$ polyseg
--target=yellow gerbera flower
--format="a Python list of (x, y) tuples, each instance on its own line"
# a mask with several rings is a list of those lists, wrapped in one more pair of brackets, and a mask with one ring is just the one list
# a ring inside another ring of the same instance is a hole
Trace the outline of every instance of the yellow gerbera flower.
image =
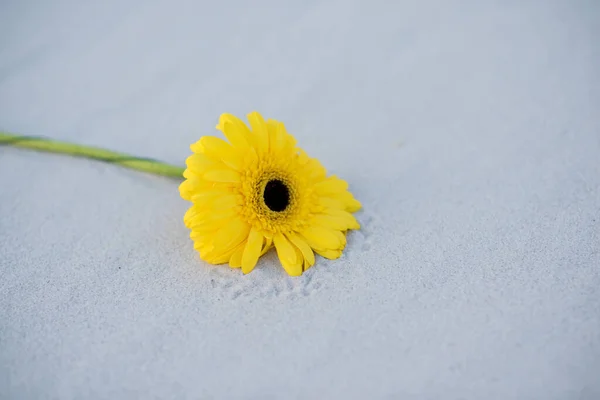
[(334, 175), (327, 178), (325, 169), (318, 160), (308, 157), (304, 151), (296, 146), (296, 139), (287, 132), (283, 123), (272, 119), (265, 121), (259, 113), (253, 112), (247, 115), (250, 126), (231, 114), (222, 114), (216, 128), (223, 132), (229, 143), (216, 137), (206, 136), (190, 146), (193, 153), (186, 161), (185, 180), (179, 187), (181, 196), (193, 204), (184, 217), (185, 224), (191, 231), (190, 236), (202, 259), (211, 264), (229, 263), (232, 268), (241, 268), (245, 275), (253, 270), (259, 258), (274, 245), (282, 265), (289, 275), (298, 276), (316, 262), (314, 252), (328, 259), (339, 258), (346, 244), (345, 232), (350, 229), (360, 229), (359, 224), (351, 213), (360, 209), (361, 205), (348, 190), (348, 184)]

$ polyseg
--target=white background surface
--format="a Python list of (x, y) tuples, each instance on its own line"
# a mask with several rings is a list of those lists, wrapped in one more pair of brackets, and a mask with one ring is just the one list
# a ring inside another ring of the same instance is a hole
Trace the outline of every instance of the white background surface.
[(182, 164), (200, 135), (218, 135), (214, 127), (222, 111), (244, 116), (254, 110), (283, 121), (306, 150), (347, 181), (365, 209), (357, 215), (364, 229), (351, 235), (342, 260), (322, 260), (301, 278), (288, 278), (273, 254), (266, 256), (252, 274), (204, 264), (196, 255), (181, 218), (189, 205), (178, 197), (177, 182), (101, 163), (0, 147), (0, 397), (10, 399), (147, 399), (152, 398), (257, 399), (600, 399), (600, 307), (600, 5), (595, 1), (459, 1), (147, 2), (15, 1), (0, 2), (0, 128), (23, 134), (44, 135)]

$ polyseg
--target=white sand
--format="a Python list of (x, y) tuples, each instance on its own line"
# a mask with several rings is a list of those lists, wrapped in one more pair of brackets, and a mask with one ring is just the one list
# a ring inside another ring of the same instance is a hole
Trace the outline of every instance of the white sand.
[(343, 258), (333, 262), (322, 260), (302, 278), (287, 277), (271, 253), (249, 277), (227, 267), (210, 267), (198, 259), (181, 218), (189, 205), (178, 197), (177, 182), (91, 161), (0, 147), (0, 399), (41, 399), (599, 399), (600, 394), (600, 296), (600, 5), (596, 1), (484, 2), (424, 1), (372, 3), (364, 1), (252, 2), (118, 2), (70, 2), (3, 1), (0, 5), (0, 128), (96, 145), (181, 164), (189, 154), (189, 145), (204, 134), (218, 134), (213, 128), (222, 111), (244, 116), (253, 109), (283, 121), (305, 149), (346, 180), (365, 208), (358, 216), (364, 229), (351, 235)]

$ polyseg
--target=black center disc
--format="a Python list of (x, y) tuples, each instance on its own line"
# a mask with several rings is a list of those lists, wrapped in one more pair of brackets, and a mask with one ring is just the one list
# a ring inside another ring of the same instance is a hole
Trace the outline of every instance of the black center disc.
[(289, 204), (290, 200), (289, 190), (285, 184), (281, 181), (276, 179), (268, 182), (265, 188), (263, 196), (265, 203), (269, 209), (276, 212), (280, 212), (285, 210)]

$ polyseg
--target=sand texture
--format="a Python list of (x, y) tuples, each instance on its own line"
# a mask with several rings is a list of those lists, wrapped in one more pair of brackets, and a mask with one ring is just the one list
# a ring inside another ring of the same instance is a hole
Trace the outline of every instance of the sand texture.
[(0, 393), (2, 399), (534, 399), (600, 399), (600, 3), (594, 1), (297, 1), (0, 1), (0, 128), (21, 134), (42, 135), (182, 164), (201, 135), (220, 135), (214, 128), (221, 112), (244, 116), (254, 110), (283, 122), (305, 150), (346, 181), (365, 208), (356, 215), (363, 228), (349, 235), (347, 250), (339, 261), (319, 259), (315, 267), (299, 278), (288, 277), (272, 252), (265, 256), (252, 274), (204, 264), (195, 252), (182, 218), (189, 205), (178, 194), (178, 182), (94, 161), (0, 147)]

